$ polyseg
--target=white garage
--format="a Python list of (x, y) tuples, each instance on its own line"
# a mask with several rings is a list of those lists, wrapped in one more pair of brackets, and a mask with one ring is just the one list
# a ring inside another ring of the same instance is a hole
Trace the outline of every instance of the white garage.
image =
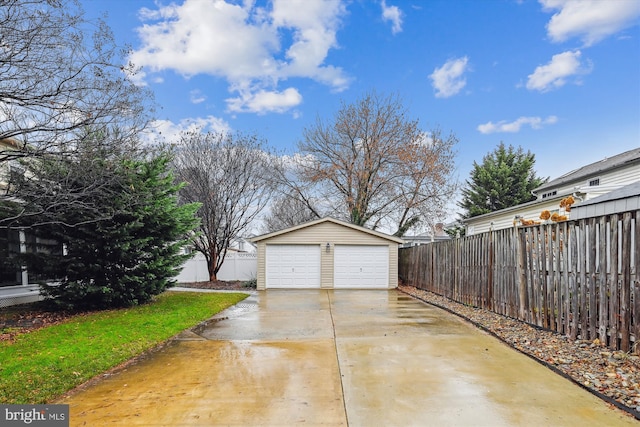
[(258, 262), (257, 275), (257, 290), (274, 289), (388, 289), (397, 287), (398, 245), (404, 241), (399, 238), (327, 217), (290, 228), (256, 237), (251, 240), (257, 245)]
[(320, 247), (317, 245), (269, 245), (266, 249), (266, 288), (320, 288)]
[(334, 259), (334, 288), (352, 289), (355, 288), (388, 288), (389, 276), (389, 246), (351, 245), (336, 245)]

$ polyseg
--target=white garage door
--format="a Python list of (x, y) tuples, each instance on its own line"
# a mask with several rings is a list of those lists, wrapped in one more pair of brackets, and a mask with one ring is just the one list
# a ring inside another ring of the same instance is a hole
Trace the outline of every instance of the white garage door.
[(334, 255), (334, 288), (388, 288), (389, 280), (389, 250), (388, 246), (366, 246), (344, 245), (336, 245)]
[(320, 255), (321, 253), (319, 245), (266, 245), (266, 288), (320, 288)]

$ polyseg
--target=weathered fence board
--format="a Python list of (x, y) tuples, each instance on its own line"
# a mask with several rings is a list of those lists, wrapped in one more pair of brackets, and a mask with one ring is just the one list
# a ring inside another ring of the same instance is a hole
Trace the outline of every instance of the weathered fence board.
[(632, 297), (633, 305), (632, 315), (633, 335), (638, 338), (635, 343), (636, 345), (636, 353), (640, 350), (637, 345), (640, 338), (640, 223), (639, 225), (640, 217), (640, 211), (637, 211), (635, 217), (636, 221), (631, 224), (635, 227), (634, 240), (635, 244), (634, 258), (632, 274), (634, 275), (633, 285), (632, 289), (633, 293)]
[(579, 266), (577, 253), (579, 229), (576, 225), (572, 225), (568, 228), (573, 231), (569, 237), (571, 258), (570, 259), (570, 274), (569, 272), (570, 282), (571, 303), (570, 313), (571, 319), (569, 337), (574, 340), (578, 337), (578, 328), (579, 322), (578, 311), (578, 266)]
[(631, 276), (630, 272), (631, 256), (631, 214), (628, 212), (623, 215), (622, 227), (621, 250), (622, 248), (621, 263), (620, 303), (620, 349), (626, 352), (630, 351), (630, 330), (631, 288)]
[(610, 321), (609, 330), (609, 337), (611, 342), (610, 346), (615, 349), (618, 349), (618, 330), (620, 313), (619, 315), (619, 298), (618, 291), (619, 287), (618, 280), (618, 223), (618, 215), (613, 215), (610, 220), (610, 228), (611, 232), (610, 247), (611, 256), (609, 264), (609, 270), (611, 278), (610, 286), (608, 287), (610, 302), (609, 306), (610, 308), (609, 317)]
[(596, 222), (595, 218), (590, 218), (588, 222), (588, 237), (589, 241), (588, 248), (589, 265), (588, 269), (589, 277), (588, 298), (588, 321), (587, 323), (588, 329), (584, 331), (586, 339), (595, 339), (597, 335), (597, 312), (596, 308), (597, 304), (597, 290), (596, 267)]
[[(607, 260), (606, 255), (607, 251), (606, 232), (606, 217), (600, 217), (598, 224), (598, 258), (599, 282), (603, 284), (606, 280), (607, 270)], [(607, 336), (609, 321), (609, 308), (607, 290), (607, 286), (599, 286), (599, 327), (598, 336), (600, 340), (605, 343), (607, 342)]]
[(638, 351), (637, 341), (640, 337), (640, 210), (621, 214), (559, 223), (494, 231), (463, 238), (404, 249), (400, 250), (399, 273), (405, 283), (442, 295), (462, 303), (480, 307), (564, 334), (573, 339), (591, 340), (598, 339), (611, 348), (626, 351)]

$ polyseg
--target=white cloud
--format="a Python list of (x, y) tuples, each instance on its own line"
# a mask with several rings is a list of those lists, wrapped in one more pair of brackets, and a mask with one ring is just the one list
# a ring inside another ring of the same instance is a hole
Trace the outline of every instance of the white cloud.
[(281, 156), (282, 165), (289, 170), (293, 170), (308, 167), (313, 166), (317, 161), (316, 157), (311, 154), (302, 154), (297, 152), (292, 155), (285, 155)]
[(501, 121), (497, 123), (489, 122), (478, 126), (477, 129), (480, 133), (486, 134), (507, 132), (505, 133), (514, 133), (519, 132), (522, 126), (527, 125), (534, 129), (541, 129), (545, 125), (557, 123), (558, 119), (556, 116), (548, 116), (547, 118), (535, 117), (520, 117), (513, 122)]
[(402, 31), (402, 13), (400, 9), (396, 6), (387, 6), (385, 0), (382, 0), (381, 4), (382, 10), (382, 16), (384, 21), (390, 21), (392, 25), (392, 33), (395, 34)]
[[(350, 79), (341, 68), (325, 63), (329, 50), (338, 47), (336, 35), (346, 10), (341, 0), (273, 0), (269, 9), (256, 6), (254, 1), (234, 2), (221, 0), (212, 1), (186, 0), (180, 5), (173, 3), (166, 6), (158, 6), (157, 10), (141, 9), (138, 16), (146, 23), (137, 29), (141, 44), (140, 48), (132, 52), (129, 59), (136, 65), (144, 68), (136, 77), (139, 82), (160, 71), (172, 70), (186, 78), (194, 75), (205, 74), (226, 79), (232, 92), (240, 88), (250, 88), (254, 96), (243, 94), (233, 99), (251, 101), (262, 96), (263, 91), (278, 93), (278, 83), (292, 77), (310, 78), (329, 86), (334, 92), (348, 88)], [(258, 111), (284, 111), (281, 97), (270, 97), (275, 103), (271, 109), (266, 100)], [(237, 107), (235, 111), (253, 111), (255, 107), (244, 105)]]
[(587, 47), (630, 26), (637, 25), (637, 19), (640, 15), (640, 2), (635, 0), (540, 0), (544, 10), (549, 12), (557, 11), (551, 18), (547, 26), (547, 33), (553, 42), (562, 42), (574, 37), (579, 37)]
[(302, 97), (296, 88), (288, 88), (281, 92), (260, 90), (256, 92), (248, 92), (242, 93), (240, 97), (232, 98), (227, 99), (228, 109), (234, 112), (249, 112), (263, 114), (270, 112), (284, 112), (295, 106), (299, 105), (302, 101)]
[(203, 102), (206, 100), (206, 96), (199, 90), (195, 89), (197, 90), (194, 90), (190, 91), (190, 101), (194, 104), (198, 104)]
[(180, 138), (180, 134), (185, 131), (195, 131), (200, 130), (207, 132), (229, 133), (232, 129), (228, 123), (222, 119), (212, 116), (182, 119), (179, 123), (175, 123), (169, 120), (156, 120), (152, 122), (145, 137), (146, 141), (153, 141), (158, 139), (163, 140), (168, 143), (178, 143)]
[(441, 68), (436, 68), (432, 74), (428, 77), (432, 80), (432, 85), (436, 91), (435, 97), (446, 98), (457, 94), (463, 89), (466, 84), (466, 79), (462, 76), (468, 69), (468, 57), (465, 57), (449, 60)]
[(532, 90), (537, 90), (543, 92), (558, 88), (566, 84), (569, 77), (576, 75), (586, 74), (590, 72), (590, 67), (583, 67), (580, 61), (581, 53), (578, 49), (577, 51), (569, 51), (554, 55), (549, 63), (545, 65), (538, 66), (533, 73), (528, 76), (528, 80), (526, 84), (527, 89)]
[(338, 91), (346, 89), (350, 81), (341, 68), (330, 65), (323, 65), (330, 49), (338, 46), (336, 35), (340, 25), (340, 18), (346, 14), (346, 9), (340, 0), (273, 0), (272, 24), (275, 31), (290, 30), (294, 41), (284, 54), (288, 60), (280, 63), (279, 74), (282, 78), (295, 77), (307, 77), (321, 82)]

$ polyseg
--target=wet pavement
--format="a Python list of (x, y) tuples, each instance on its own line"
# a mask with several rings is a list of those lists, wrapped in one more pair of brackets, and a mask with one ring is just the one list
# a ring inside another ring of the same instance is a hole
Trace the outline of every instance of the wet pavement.
[(345, 426), (605, 426), (639, 425), (635, 420), (558, 375), (449, 313), (415, 300), (397, 291), (375, 291), (274, 290), (255, 294), (217, 316), (216, 321), (199, 331), (187, 331), (161, 351), (59, 402), (70, 404), (72, 426), (120, 425), (125, 426), (272, 426), (306, 425)]

